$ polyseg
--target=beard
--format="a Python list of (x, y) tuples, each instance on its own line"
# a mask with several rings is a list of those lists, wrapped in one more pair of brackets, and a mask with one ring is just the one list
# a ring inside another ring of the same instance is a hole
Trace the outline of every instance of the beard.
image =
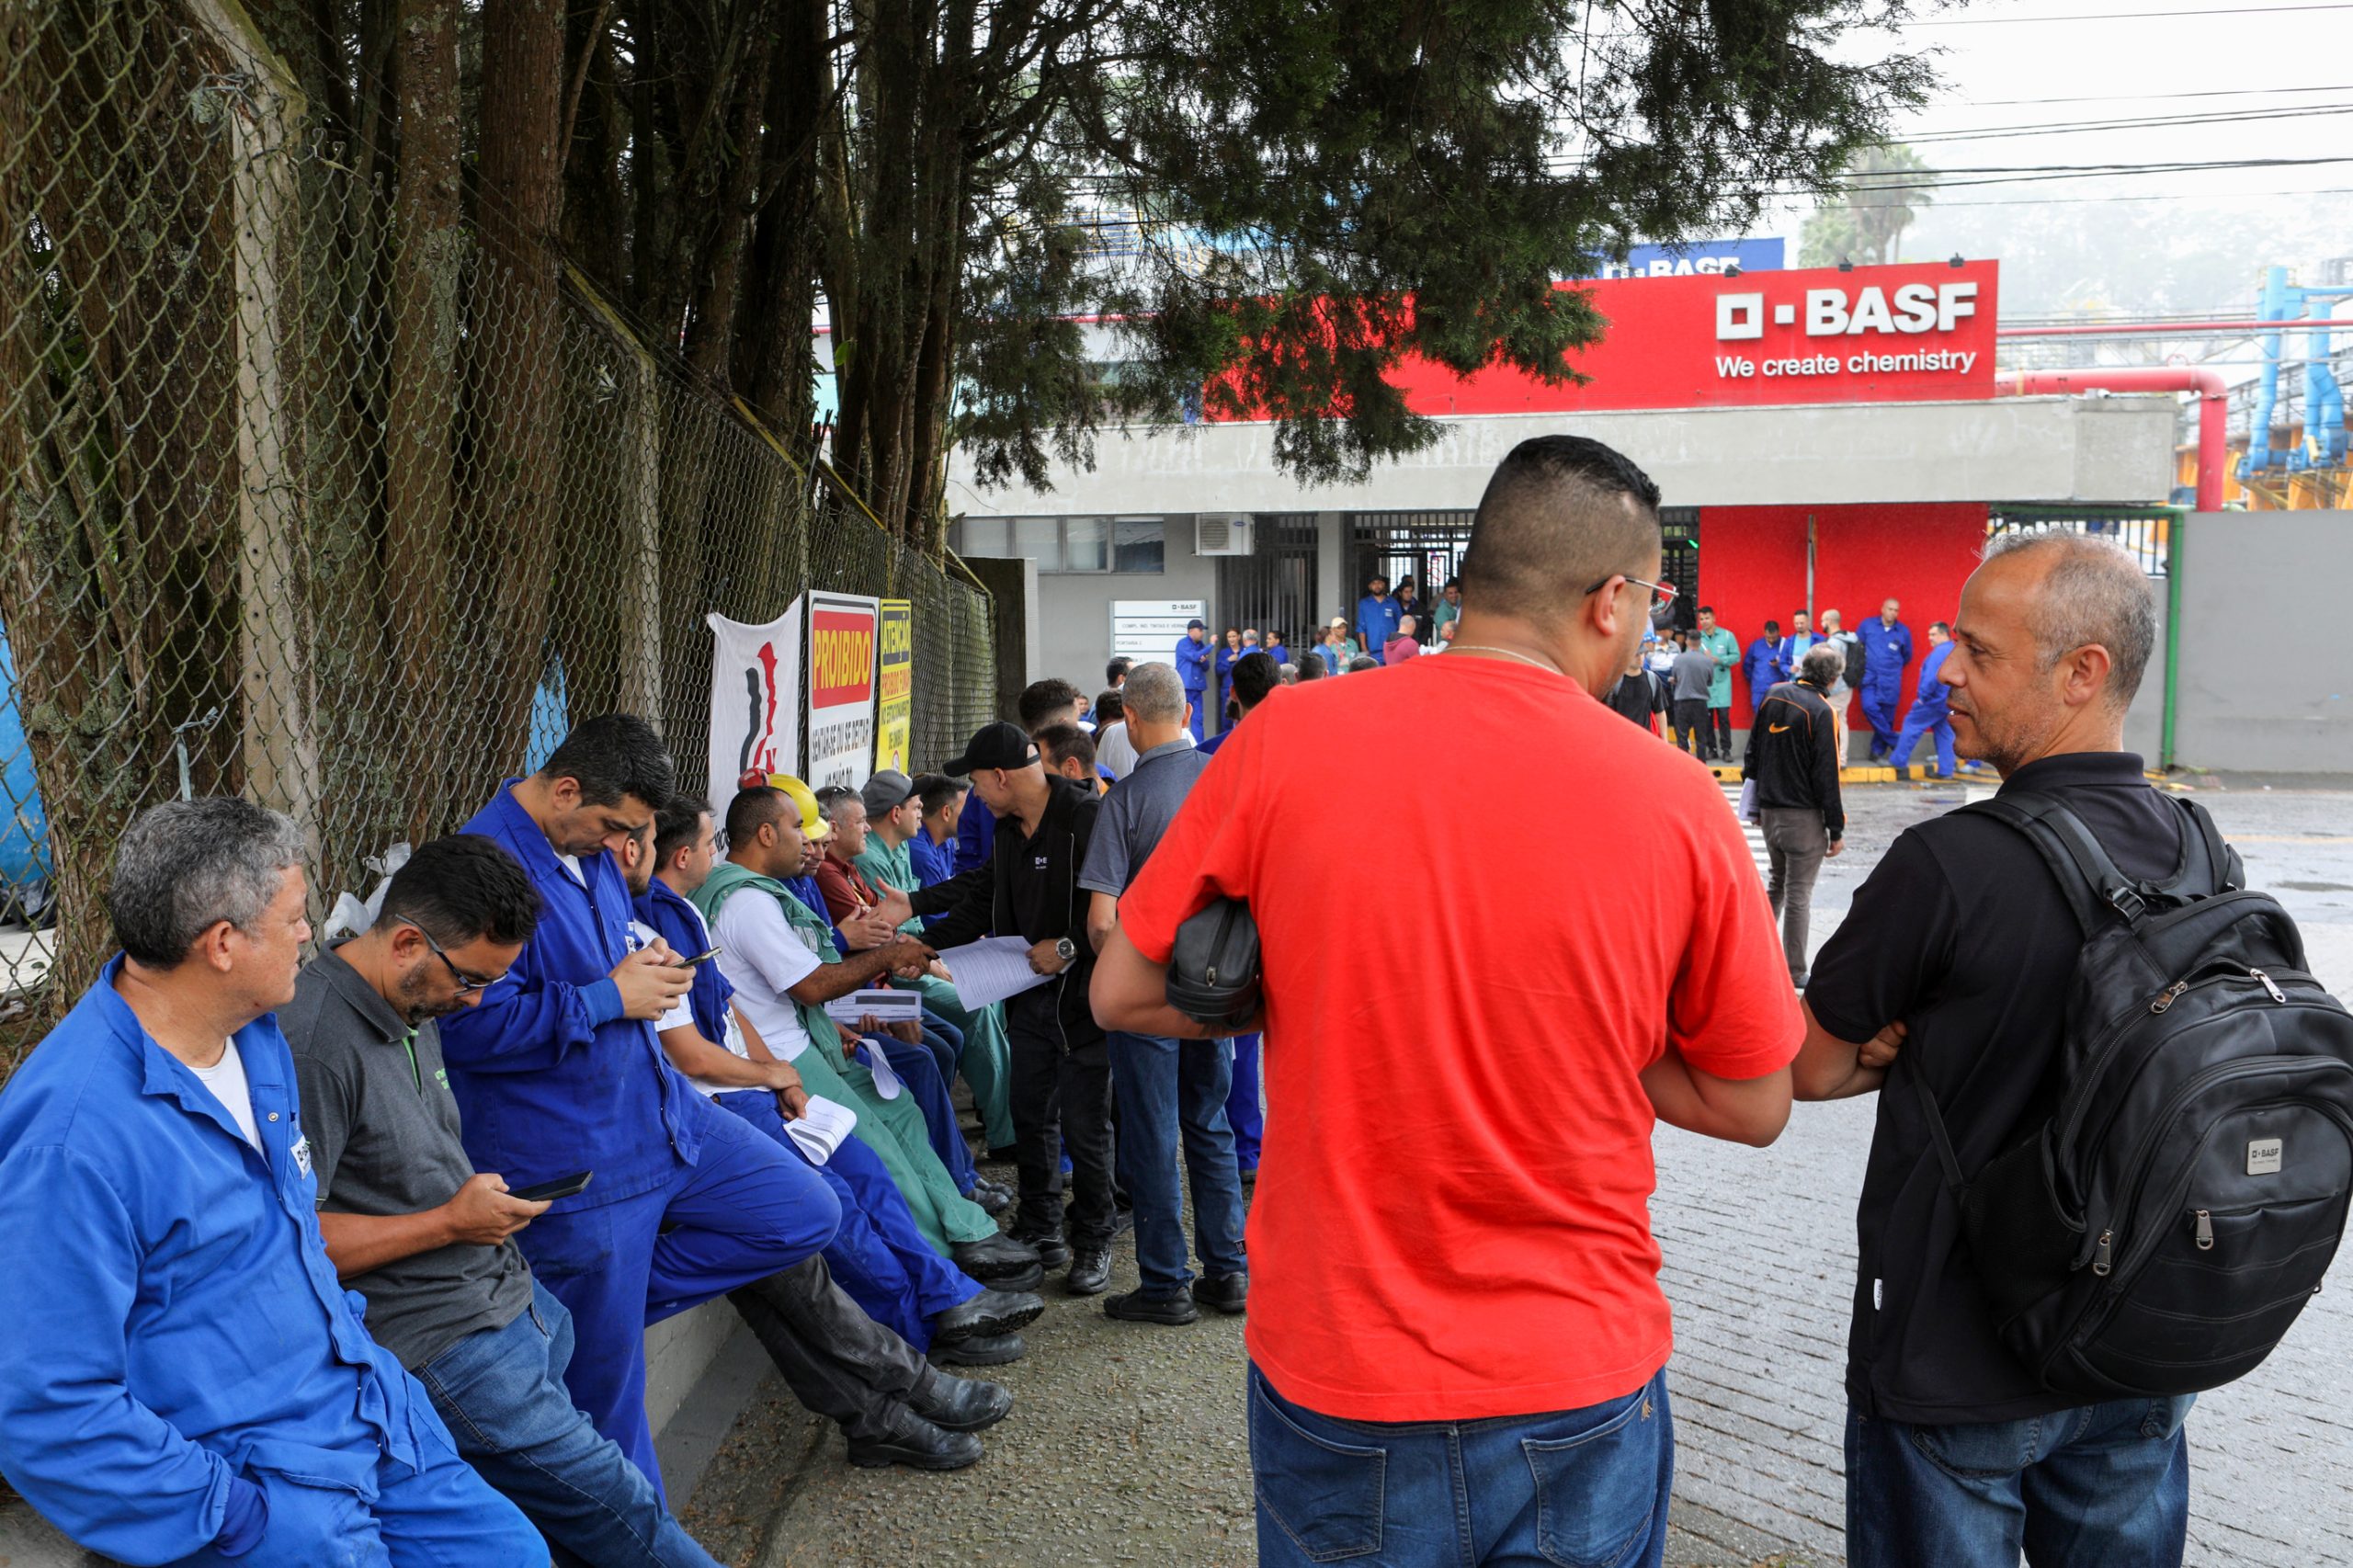
[(432, 1003), (426, 1000), (426, 983), (423, 965), (400, 979), (399, 987), (402, 1017), (413, 1028), (425, 1021), (458, 1011), (459, 1004), (454, 998), (446, 1003)]

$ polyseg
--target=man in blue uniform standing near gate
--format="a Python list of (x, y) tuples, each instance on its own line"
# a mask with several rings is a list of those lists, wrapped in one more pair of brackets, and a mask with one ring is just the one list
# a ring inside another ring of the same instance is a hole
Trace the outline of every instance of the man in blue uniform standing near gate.
[(1872, 731), (1870, 756), (1875, 762), (1887, 756), (1896, 744), (1896, 710), (1901, 699), (1904, 673), (1913, 655), (1914, 642), (1910, 630), (1898, 619), (1899, 602), (1892, 597), (1883, 602), (1879, 619), (1865, 623), (1859, 635), (1865, 651), (1866, 662), (1859, 695), (1863, 713)]
[(1951, 778), (1956, 770), (1955, 733), (1949, 718), (1949, 689), (1941, 680), (1941, 670), (1953, 649), (1947, 623), (1938, 620), (1929, 627), (1930, 649), (1924, 661), (1915, 698), (1890, 760), (1900, 777), (1908, 777), (1909, 757), (1924, 735), (1933, 735), (1937, 760), (1936, 778)]
[(1203, 713), (1207, 699), (1211, 655), (1204, 622), (1196, 618), (1188, 620), (1185, 635), (1176, 645), (1174, 662), (1192, 710), (1189, 722), (1191, 734), (1197, 743), (1203, 738)]
[(537, 1278), (572, 1313), (578, 1350), (564, 1377), (574, 1403), (660, 1486), (644, 1401), (643, 1329), (650, 1324), (783, 1271), (824, 1249), (840, 1223), (839, 1203), (820, 1176), (691, 1087), (664, 1057), (654, 1025), (688, 992), (694, 973), (665, 945), (631, 949), (631, 897), (609, 847), (651, 832), (655, 812), (674, 793), (675, 768), (650, 725), (633, 715), (604, 715), (576, 727), (535, 775), (509, 781), (462, 830), (493, 837), (525, 868), (543, 901), (540, 918), (515, 967), (483, 990), (478, 1006), (444, 1020), (440, 1034), (470, 1158), (518, 1187), (589, 1171), (588, 1188), (556, 1204), (517, 1238)]

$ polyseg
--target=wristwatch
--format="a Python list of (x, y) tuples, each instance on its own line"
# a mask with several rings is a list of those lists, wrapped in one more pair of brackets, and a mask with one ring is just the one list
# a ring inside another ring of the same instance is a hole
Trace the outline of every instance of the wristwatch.
[(1073, 963), (1077, 956), (1077, 948), (1073, 939), (1066, 936), (1057, 940), (1055, 949), (1058, 959), (1065, 965)]

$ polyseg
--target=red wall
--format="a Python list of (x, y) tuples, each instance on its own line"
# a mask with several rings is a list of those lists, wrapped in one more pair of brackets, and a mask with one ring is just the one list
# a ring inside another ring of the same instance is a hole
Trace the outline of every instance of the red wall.
[[(1768, 616), (1780, 620), (1785, 637), (1793, 629), (1792, 614), (1805, 608), (1807, 517), (1813, 515), (1816, 528), (1815, 614), (1830, 607), (1841, 610), (1848, 630), (1858, 629), (1889, 596), (1901, 601), (1901, 618), (1914, 634), (1915, 658), (1904, 676), (1902, 708), (1908, 708), (1927, 644), (1927, 624), (1954, 619), (1961, 585), (1974, 567), (1985, 536), (1987, 507), (1981, 503), (1831, 506), (1712, 506), (1700, 509), (1699, 602), (1714, 605), (1720, 622), (1738, 635), (1745, 653)], [(1734, 679), (1734, 723), (1745, 727), (1750, 710), (1745, 678)], [(1865, 728), (1857, 707), (1855, 724)]]

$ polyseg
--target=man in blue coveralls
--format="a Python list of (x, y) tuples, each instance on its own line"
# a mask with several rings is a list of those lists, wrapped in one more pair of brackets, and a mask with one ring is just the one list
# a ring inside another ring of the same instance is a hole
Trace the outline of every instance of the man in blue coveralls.
[(1936, 778), (1951, 778), (1955, 771), (1955, 733), (1949, 718), (1949, 689), (1941, 680), (1941, 671), (1952, 650), (1949, 629), (1945, 622), (1936, 621), (1929, 626), (1930, 649), (1924, 661), (1915, 693), (1890, 760), (1901, 777), (1906, 777), (1911, 754), (1924, 735), (1933, 735), (1937, 759)]
[(1173, 661), (1192, 710), (1189, 722), (1191, 735), (1197, 743), (1203, 738), (1203, 712), (1207, 703), (1212, 652), (1208, 644), (1204, 622), (1197, 618), (1188, 620), (1184, 637), (1176, 643)]
[(1875, 761), (1890, 755), (1896, 743), (1896, 710), (1900, 701), (1904, 671), (1913, 656), (1914, 642), (1910, 630), (1898, 619), (1900, 605), (1893, 597), (1883, 602), (1879, 619), (1866, 623), (1859, 633), (1867, 659), (1860, 691), (1860, 708), (1873, 733), (1870, 756)]
[(549, 1554), (537, 1531), (460, 1459), (424, 1390), (369, 1335), (324, 1250), (292, 1061), (270, 1012), (290, 1001), (307, 937), (302, 835), (288, 818), (237, 799), (170, 801), (135, 819), (119, 845), (108, 903), (120, 952), (18, 1071), (0, 1104), (0, 1471), (48, 1518), (85, 1548), (128, 1562), (307, 1568), (319, 1563), (546, 1565)]
[(1760, 706), (1772, 687), (1791, 677), (1779, 658), (1780, 625), (1777, 619), (1768, 619), (1763, 626), (1762, 635), (1750, 644), (1744, 656), (1744, 670), (1750, 687), (1752, 712)]
[(1365, 654), (1379, 664), (1384, 662), (1382, 652), (1388, 642), (1396, 636), (1402, 613), (1399, 605), (1388, 593), (1388, 581), (1384, 575), (1376, 574), (1368, 581), (1366, 595), (1357, 604), (1355, 620), (1357, 634)]
[(628, 930), (632, 903), (609, 847), (646, 833), (673, 790), (674, 767), (649, 724), (631, 715), (607, 715), (580, 724), (534, 775), (508, 782), (462, 830), (493, 837), (526, 869), (543, 901), (540, 919), (517, 964), (470, 1009), (442, 1023), (442, 1045), (472, 1163), (522, 1187), (588, 1170), (591, 1186), (557, 1204), (517, 1238), (537, 1278), (572, 1313), (578, 1347), (564, 1381), (577, 1405), (658, 1484), (659, 1472), (644, 1407), (643, 1329), (652, 1324), (812, 1258), (834, 1237), (840, 1207), (822, 1177), (691, 1088), (665, 1059), (653, 1025), (689, 991), (693, 975), (664, 944), (632, 951)]

